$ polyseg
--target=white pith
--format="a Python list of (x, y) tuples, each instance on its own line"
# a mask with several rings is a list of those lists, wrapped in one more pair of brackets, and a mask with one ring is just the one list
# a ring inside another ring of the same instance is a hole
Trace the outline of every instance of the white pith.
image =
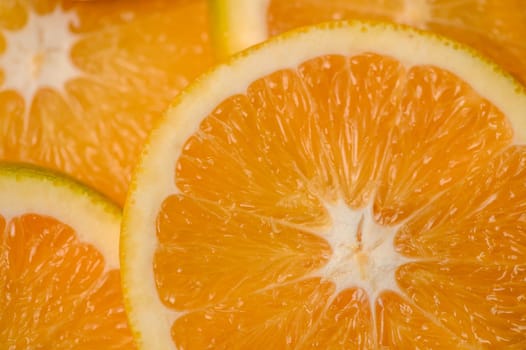
[(8, 171), (0, 167), (0, 214), (7, 222), (16, 217), (30, 213), (48, 216), (55, 218), (59, 221), (73, 228), (81, 241), (92, 245), (101, 252), (105, 259), (107, 269), (119, 269), (119, 243), (120, 215), (117, 208), (105, 203), (102, 199), (89, 194), (80, 186), (69, 181), (58, 178), (35, 176), (33, 171), (29, 172), (22, 170), (16, 172)]
[[(468, 82), (480, 95), (485, 97), (508, 117), (516, 133), (516, 142), (522, 142), (526, 136), (526, 98), (524, 90), (495, 66), (479, 58), (473, 53), (445, 39), (390, 25), (353, 23), (327, 24), (272, 39), (261, 46), (242, 53), (195, 82), (174, 102), (159, 125), (151, 134), (133, 181), (126, 205), (122, 229), (122, 266), (125, 295), (132, 327), (139, 334), (140, 344), (144, 349), (175, 349), (170, 334), (171, 321), (174, 314), (159, 301), (153, 275), (152, 260), (157, 243), (156, 236), (156, 217), (161, 204), (166, 197), (176, 191), (174, 187), (174, 164), (181, 154), (185, 142), (197, 129), (202, 120), (221, 102), (232, 95), (244, 93), (251, 82), (280, 69), (295, 68), (304, 61), (327, 54), (338, 54), (348, 56), (371, 52), (392, 57), (408, 67), (423, 64), (436, 66), (454, 73), (461, 79)], [(405, 261), (394, 252), (391, 242), (395, 229), (380, 228), (374, 224), (367, 211), (353, 212), (340, 206), (328, 207), (336, 225), (328, 233), (328, 241), (335, 250), (329, 263), (319, 272), (340, 277), (336, 284), (339, 290), (353, 284), (362, 285), (372, 297), (384, 288), (393, 288), (393, 268)], [(348, 258), (346, 245), (353, 245), (353, 240), (347, 240), (345, 234), (357, 228), (362, 216), (363, 246), (367, 248), (369, 262), (365, 264)], [(375, 272), (377, 277), (374, 282), (365, 282), (359, 273), (346, 272), (345, 263), (348, 267), (365, 266), (365, 273)], [(381, 259), (384, 255), (392, 259), (387, 262)]]
[(64, 86), (67, 81), (83, 75), (81, 71), (73, 64), (70, 54), (71, 49), (79, 37), (69, 29), (79, 22), (76, 13), (71, 11), (65, 11), (58, 5), (51, 13), (38, 14), (31, 10), (27, 11), (27, 21), (21, 29), (13, 30), (2, 30), (1, 32), (6, 42), (6, 49), (0, 56), (0, 67), (5, 75), (1, 86), (1, 90), (14, 90), (25, 100), (26, 115), (36, 93), (42, 88), (49, 88), (64, 94)]
[(336, 204), (324, 204), (331, 218), (332, 224), (328, 231), (322, 234), (332, 248), (332, 254), (327, 264), (313, 274), (329, 280), (336, 285), (335, 295), (346, 289), (354, 287), (363, 288), (371, 300), (375, 300), (382, 291), (389, 290), (401, 292), (395, 280), (395, 273), (397, 268), (410, 260), (396, 252), (393, 241), (397, 230), (397, 226), (389, 227), (380, 225), (375, 222), (370, 206), (360, 210), (351, 210), (343, 201)]

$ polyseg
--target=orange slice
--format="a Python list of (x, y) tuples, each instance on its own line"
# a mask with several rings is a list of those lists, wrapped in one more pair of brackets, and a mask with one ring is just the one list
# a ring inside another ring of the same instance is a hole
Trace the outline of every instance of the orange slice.
[(121, 233), (121, 262), (126, 306), (140, 346), (145, 349), (440, 349), (519, 348), (526, 343), (526, 232), (524, 209), (526, 205), (526, 91), (500, 70), (456, 42), (390, 24), (344, 23), (335, 22), (285, 34), (233, 58), (193, 84), (179, 96), (150, 137), (126, 202)]
[(213, 11), (214, 32), (218, 49), (224, 56), (264, 40), (269, 36), (278, 34), (296, 27), (337, 19), (363, 19), (389, 21), (408, 25), (447, 36), (476, 48), (515, 75), (522, 83), (526, 84), (526, 27), (526, 8), (523, 0), (464, 0), (460, 1), (444, 0), (262, 0), (214, 0)]
[(120, 280), (118, 254), (118, 242), (120, 218), (120, 210), (98, 194), (66, 178), (39, 169), (2, 164), (0, 170), (0, 342), (5, 349), (130, 349), (135, 348), (124, 310)]
[(0, 2), (0, 160), (28, 162), (67, 173), (99, 190), (121, 205), (127, 190), (130, 174), (143, 141), (154, 120), (180, 90), (212, 62), (208, 36), (206, 0), (182, 1), (166, 0), (136, 1), (96, 1), (15, 0)]

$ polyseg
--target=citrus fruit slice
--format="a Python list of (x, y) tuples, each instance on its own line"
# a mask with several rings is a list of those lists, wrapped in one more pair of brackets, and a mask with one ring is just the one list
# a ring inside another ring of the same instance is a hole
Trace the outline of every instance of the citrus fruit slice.
[(143, 349), (379, 349), (459, 349), (519, 347), (526, 341), (526, 244), (524, 212), (526, 205), (526, 96), (523, 88), (498, 68), (457, 43), (427, 33), (395, 25), (335, 22), (284, 34), (236, 56), (192, 84), (175, 102), (151, 135), (134, 178), (125, 207), (121, 232), (121, 272), (130, 322)]
[(214, 32), (217, 49), (224, 56), (264, 40), (268, 37), (301, 26), (337, 19), (363, 19), (387, 21), (409, 25), (447, 36), (476, 48), (515, 75), (522, 83), (526, 84), (526, 48), (525, 39), (526, 33), (526, 16), (525, 5), (522, 0), (464, 0), (460, 1), (442, 0), (336, 0), (329, 1), (320, 0), (214, 0), (212, 18), (214, 25)]
[(28, 166), (0, 164), (0, 343), (4, 349), (129, 349), (135, 348), (124, 310), (119, 270), (118, 249), (120, 210), (97, 193), (59, 175)]
[(131, 171), (143, 141), (155, 118), (185, 85), (212, 62), (208, 36), (206, 0), (98, 1), (13, 0), (0, 2), (0, 160), (15, 162), (22, 161), (65, 172), (97, 189), (118, 203), (123, 203)]

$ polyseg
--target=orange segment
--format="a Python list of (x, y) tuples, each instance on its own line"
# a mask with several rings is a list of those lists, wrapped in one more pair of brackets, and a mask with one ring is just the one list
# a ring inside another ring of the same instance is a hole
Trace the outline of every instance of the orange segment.
[(387, 348), (399, 349), (414, 348), (441, 349), (470, 349), (477, 348), (478, 344), (468, 344), (449, 330), (445, 328), (434, 318), (413, 303), (406, 300), (396, 293), (386, 291), (381, 295), (376, 304), (376, 314), (378, 321), (378, 343)]
[[(126, 206), (121, 237), (123, 278), (131, 323), (143, 348), (174, 346), (178, 349), (198, 349), (209, 346), (222, 349), (312, 349), (505, 348), (519, 348), (526, 340), (524, 263), (526, 254), (521, 211), (526, 202), (524, 154), (526, 95), (513, 81), (457, 43), (403, 27), (389, 25), (341, 22), (316, 26), (289, 33), (240, 54), (196, 82), (177, 99), (149, 140)], [(154, 322), (160, 314), (171, 322)]]
[[(308, 233), (276, 223), (272, 224), (265, 219), (242, 212), (230, 212), (219, 206), (181, 196), (166, 198), (158, 222), (158, 231), (161, 247), (156, 252), (154, 259), (157, 287), (164, 304), (179, 310), (200, 308), (252, 292), (272, 284), (279, 284), (296, 279), (317, 268), (325, 263), (330, 250), (325, 241)], [(202, 270), (194, 268), (203, 264), (202, 256), (208, 256), (206, 269)], [(239, 237), (239, 232), (246, 232), (243, 236)], [(181, 287), (174, 289), (174, 284)]]
[(104, 259), (94, 247), (80, 242), (71, 228), (52, 218), (35, 214), (31, 214), (11, 219), (3, 230), (2, 249), (7, 257), (0, 267), (1, 274), (8, 277), (3, 287), (1, 306), (1, 342), (6, 346), (20, 348), (43, 348), (51, 346), (58, 348), (92, 349), (97, 346), (112, 349), (123, 349), (132, 347), (132, 341), (122, 303), (119, 270), (105, 271)]
[(25, 3), (18, 1), (4, 1), (0, 6), (0, 22), (3, 28), (9, 29), (11, 30), (16, 29), (20, 29), (23, 25), (27, 18), (27, 13), (24, 7)]
[[(396, 60), (371, 54), (364, 54), (350, 58), (343, 56), (329, 55), (304, 62), (298, 67), (299, 78), (306, 87), (306, 99), (311, 101), (310, 109), (307, 113), (317, 125), (313, 128), (318, 134), (311, 139), (306, 134), (304, 143), (308, 144), (320, 140), (324, 145), (324, 153), (329, 160), (329, 165), (321, 164), (310, 171), (314, 173), (322, 171), (327, 172), (334, 177), (330, 182), (335, 188), (330, 197), (332, 201), (342, 195), (346, 204), (354, 208), (362, 207), (370, 200), (381, 165), (381, 161), (370, 161), (386, 151), (388, 140), (385, 136), (389, 134), (394, 122), (398, 99), (397, 95), (402, 88), (398, 78), (404, 74), (404, 68)], [(317, 181), (317, 187), (322, 189), (327, 187), (327, 179), (322, 178)], [(303, 156), (306, 162), (311, 162), (312, 152), (308, 150)], [(326, 147), (335, 143), (340, 147)], [(302, 118), (296, 118), (298, 123), (302, 124)], [(368, 91), (376, 91), (373, 96)], [(371, 142), (371, 137), (375, 138), (376, 142)], [(318, 168), (327, 168), (331, 170), (322, 170)], [(346, 119), (339, 116), (345, 115)]]
[[(131, 349), (135, 348), (123, 305), (120, 274), (115, 253), (118, 248), (115, 237), (118, 233), (119, 218), (118, 211), (100, 197), (66, 179), (39, 170), (2, 165), (0, 171), (0, 273), (2, 277), (0, 287), (0, 343), (7, 348), (36, 348), (89, 349), (100, 347), (108, 349)], [(50, 197), (57, 198), (56, 202), (49, 202)]]
[[(376, 219), (380, 222), (390, 224), (400, 221), (425, 204), (451, 184), (460, 181), (469, 169), (486, 161), (511, 141), (512, 131), (501, 111), (476, 93), (471, 86), (459, 81), (458, 77), (435, 67), (413, 67), (402, 79), (406, 81), (403, 85), (394, 123), (398, 124), (385, 136), (389, 141), (389, 148), (385, 156), (385, 170), (381, 176), (374, 208), (378, 215)], [(466, 130), (471, 131), (465, 136)]]
[[(524, 341), (524, 335), (523, 330), (526, 325), (526, 320), (524, 316), (526, 306), (523, 301), (526, 290), (524, 283), (526, 276), (526, 265), (523, 263), (511, 265), (491, 264), (481, 264), (466, 262), (451, 263), (446, 261), (439, 263), (435, 261), (408, 264), (401, 267), (398, 271), (397, 279), (403, 292), (410, 297), (417, 306), (432, 315), (429, 319), (435, 319), (440, 324), (465, 342), (471, 344), (484, 344), (485, 346), (504, 347)], [(450, 300), (454, 295), (454, 301)]]
[[(203, 199), (214, 201), (221, 201), (222, 206), (231, 206), (256, 214), (273, 217), (278, 220), (292, 221), (298, 223), (309, 221), (320, 225), (327, 221), (318, 199), (308, 191), (307, 183), (298, 178), (298, 170), (282, 167), (276, 168), (274, 163), (258, 154), (263, 147), (269, 154), (288, 155), (287, 149), (272, 149), (268, 141), (281, 135), (259, 132), (266, 130), (265, 122), (274, 123), (272, 118), (266, 119), (265, 115), (272, 116), (263, 109), (267, 107), (274, 111), (274, 107), (249, 103), (251, 99), (257, 99), (253, 96), (240, 96), (224, 102), (214, 112), (212, 117), (204, 121), (200, 129), (201, 132), (192, 137), (185, 146), (186, 150), (177, 165), (177, 185), (186, 192)], [(239, 145), (236, 152), (228, 152), (233, 144)], [(287, 215), (289, 210), (295, 213), (302, 212), (299, 217)], [(276, 128), (268, 129), (279, 132), (278, 125), (274, 124)], [(245, 134), (246, 129), (251, 129), (253, 133)], [(221, 176), (228, 170), (229, 177)], [(261, 118), (256, 121), (254, 117), (259, 114)], [(288, 122), (284, 114), (283, 124)], [(236, 191), (241, 187), (246, 191)], [(291, 145), (295, 140), (291, 140)], [(204, 158), (204, 162), (199, 160)], [(272, 191), (267, 190), (271, 187)]]
[(212, 62), (208, 39), (207, 8), (205, 0), (185, 1), (156, 0), (152, 1), (30, 1), (16, 0), (0, 5), (0, 35), (3, 49), (0, 55), (0, 109), (2, 116), (0, 123), (0, 159), (27, 162), (66, 172), (94, 187), (121, 204), (124, 200), (131, 171), (143, 141), (153, 122), (177, 93)]
[(368, 297), (364, 290), (356, 288), (351, 288), (343, 291), (326, 304), (321, 317), (315, 321), (313, 325), (306, 330), (306, 336), (302, 336), (301, 341), (301, 348), (308, 349), (318, 349), (322, 347), (333, 349), (371, 349), (374, 345), (374, 338), (375, 330), (372, 322), (371, 307)]
[(266, 290), (222, 303), (210, 308), (185, 315), (177, 320), (172, 328), (172, 336), (177, 347), (183, 349), (195, 349), (204, 348), (211, 345), (216, 348), (225, 349), (241, 349), (258, 348), (265, 344), (274, 349), (292, 349), (301, 339), (303, 333), (319, 315), (324, 305), (332, 292), (330, 284), (316, 279), (312, 279), (279, 287), (271, 290)]
[[(524, 239), (525, 221), (524, 208), (526, 204), (523, 199), (526, 194), (526, 189), (524, 185), (526, 152), (524, 146), (509, 147), (497, 155), (483, 167), (477, 167), (473, 173), (462, 182), (435, 199), (432, 206), (424, 208), (418, 216), (408, 222), (401, 228), (397, 237), (397, 245), (403, 254), (415, 258), (434, 259), (438, 257), (455, 260), (459, 258), (473, 262), (488, 264), (497, 263), (506, 265), (526, 263), (526, 247)], [(449, 241), (448, 245), (440, 244), (443, 239)]]

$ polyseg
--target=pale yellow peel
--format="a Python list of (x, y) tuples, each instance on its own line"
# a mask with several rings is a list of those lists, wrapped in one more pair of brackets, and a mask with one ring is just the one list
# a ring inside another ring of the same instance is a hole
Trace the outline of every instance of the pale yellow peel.
[(265, 13), (267, 9), (269, 0), (253, 0), (249, 1), (237, 0), (209, 0), (209, 6), (211, 13), (211, 24), (215, 53), (219, 59), (224, 59), (232, 54), (263, 41), (267, 39), (267, 29)]

